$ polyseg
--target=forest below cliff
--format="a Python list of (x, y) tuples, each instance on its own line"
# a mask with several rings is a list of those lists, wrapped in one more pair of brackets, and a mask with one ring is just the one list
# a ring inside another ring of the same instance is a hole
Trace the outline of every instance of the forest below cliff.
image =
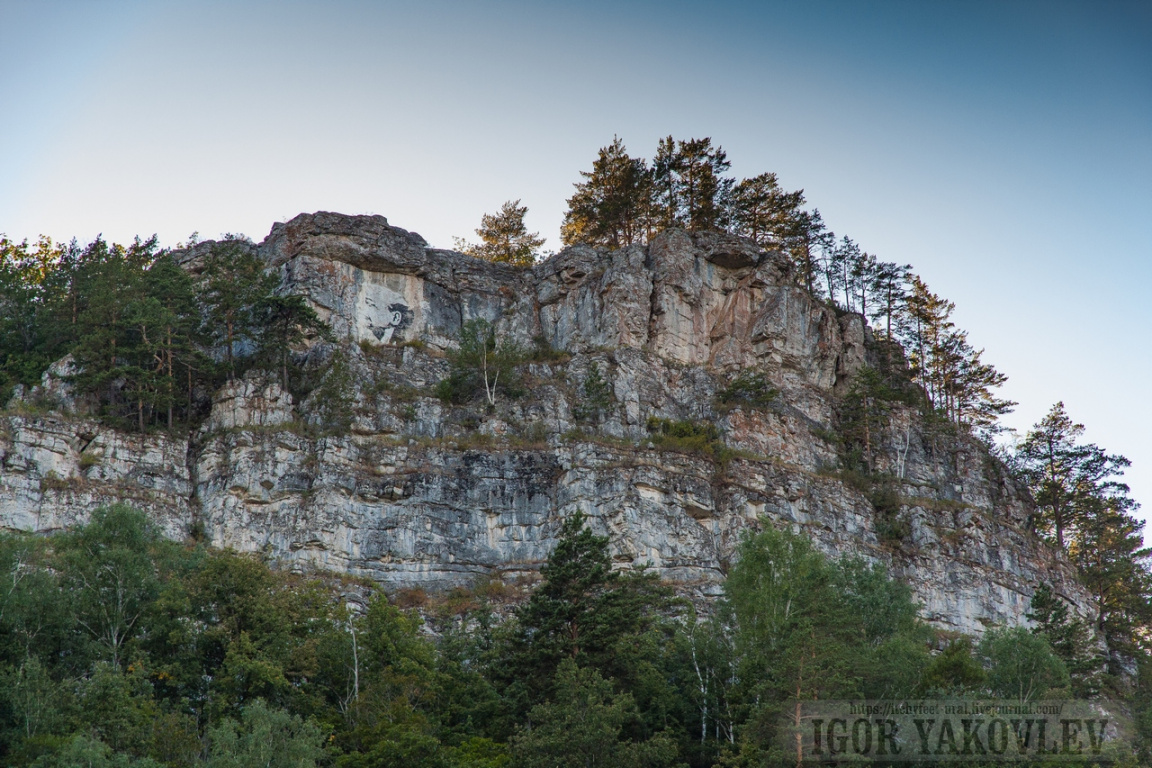
[[(976, 644), (966, 637), (941, 637), (919, 620), (908, 588), (858, 559), (828, 560), (799, 535), (769, 529), (746, 539), (711, 615), (701, 615), (648, 573), (613, 570), (605, 537), (593, 536), (580, 517), (567, 519), (554, 552), (534, 584), (485, 581), (438, 596), (403, 590), (388, 597), (373, 586), (330, 574), (293, 574), (271, 568), (260, 558), (162, 538), (142, 513), (119, 505), (99, 511), (89, 524), (55, 536), (9, 535), (0, 540), (0, 562), (6, 579), (0, 602), (0, 750), (6, 765), (67, 766), (492, 766), (750, 766), (795, 764), (780, 742), (790, 700), (996, 697), (1018, 701), (1114, 694), (1128, 683), (1109, 676), (1083, 622), (1070, 616), (1058, 598), (1042, 589), (1032, 603), (1036, 628), (994, 628)], [(1142, 688), (1125, 692), (1144, 734), (1149, 696)], [(942, 739), (943, 748), (959, 755), (968, 746)]]
[[(1054, 591), (1041, 587), (1030, 606), (1033, 628), (993, 628), (977, 644), (923, 625), (906, 588), (856, 559), (828, 560), (792, 534), (769, 530), (744, 540), (715, 609), (705, 617), (648, 575), (612, 571), (606, 542), (570, 518), (539, 583), (486, 581), (447, 594), (391, 593), (332, 574), (290, 574), (259, 558), (210, 549), (194, 529), (183, 543), (164, 540), (143, 515), (126, 507), (105, 508), (86, 526), (45, 537), (14, 533), (0, 537), (0, 749), (8, 765), (134, 765), (760, 765), (783, 759), (775, 741), (781, 707), (788, 698), (963, 696), (1113, 698), (1133, 710), (1144, 735), (1152, 584), (1135, 505), (1121, 479), (1127, 460), (1088, 442), (1061, 403), (1010, 449), (997, 445), (998, 417), (1013, 406), (995, 394), (1004, 378), (950, 319), (955, 308), (905, 266), (883, 262), (847, 237), (835, 237), (801, 193), (781, 190), (773, 173), (733, 180), (726, 155), (708, 139), (667, 138), (650, 162), (629, 156), (619, 139), (603, 149), (570, 200), (562, 240), (608, 250), (640, 245), (665, 228), (733, 233), (786, 257), (793, 285), (836, 312), (870, 320), (875, 364), (859, 370), (836, 404), (836, 422), (825, 438), (837, 447), (839, 476), (866, 489), (878, 511), (899, 504), (875, 458), (875, 440), (896, 407), (911, 407), (940, 434), (976, 438), (1033, 496), (1032, 532), (1066, 553), (1093, 599), (1093, 616), (1076, 616)], [(357, 349), (334, 336), (301, 295), (284, 292), (249, 240), (233, 235), (211, 244), (194, 271), (151, 238), (127, 245), (0, 241), (0, 395), (12, 414), (50, 410), (49, 384), (64, 381), (89, 414), (120, 431), (190, 433), (205, 421), (217, 389), (251, 371), (264, 371), (300, 402), (313, 392), (321, 410), (306, 428), (325, 435), (349, 428), (346, 357)], [(483, 321), (466, 323), (448, 357), (450, 374), (426, 394), (482, 410), (523, 394), (520, 375), (531, 363), (563, 356), (563, 350), (516, 348)], [(478, 244), (460, 243), (461, 251), (530, 269), (542, 240), (524, 227), (525, 208), (515, 200), (481, 221)], [(647, 439), (723, 461), (728, 451), (716, 425), (651, 419)], [(728, 405), (760, 406), (776, 397), (770, 382), (750, 370), (733, 376), (718, 397)], [(594, 367), (576, 415), (591, 433), (613, 397)], [(308, 347), (329, 351), (319, 360), (302, 353)]]

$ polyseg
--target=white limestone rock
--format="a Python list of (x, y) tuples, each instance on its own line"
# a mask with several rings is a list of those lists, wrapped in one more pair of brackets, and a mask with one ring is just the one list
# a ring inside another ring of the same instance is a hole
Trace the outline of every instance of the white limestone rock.
[[(611, 534), (613, 558), (622, 569), (648, 564), (689, 595), (716, 595), (743, 532), (774, 524), (806, 532), (824, 552), (882, 562), (911, 585), (926, 617), (941, 627), (977, 634), (995, 623), (1020, 624), (1037, 585), (1049, 582), (1086, 617), (1093, 610), (1068, 561), (1027, 530), (1030, 500), (974, 440), (934, 437), (914, 411), (897, 406), (875, 442), (878, 468), (896, 478), (906, 536), (896, 543), (882, 537), (880, 517), (865, 495), (835, 474), (836, 447), (828, 441), (836, 400), (878, 349), (861, 317), (837, 314), (793, 284), (786, 258), (735, 237), (666, 231), (650, 243), (609, 253), (580, 245), (524, 271), (432, 248), (419, 236), (390, 226), (383, 217), (316, 213), (277, 226), (255, 250), (330, 323), (347, 352), (355, 391), (351, 431), (338, 435), (306, 430), (310, 401), (297, 408), (273, 377), (249, 376), (220, 389), (204, 428), (189, 436), (120, 434), (79, 416), (28, 416), (19, 402), (0, 418), (0, 526), (41, 532), (84, 521), (101, 504), (120, 499), (144, 507), (175, 537), (197, 522), (216, 545), (267, 553), (284, 561), (368, 576), (393, 587), (448, 588), (484, 575), (532, 573), (546, 560), (564, 518), (580, 510), (598, 532)], [(529, 349), (539, 337), (563, 354), (530, 364), (522, 397), (499, 396), (495, 407), (446, 405), (432, 396), (463, 323), (476, 317), (494, 322), (500, 336)], [(723, 464), (701, 455), (657, 449), (646, 428), (649, 417), (716, 423), (733, 455)], [(767, 408), (716, 403), (716, 395), (742, 370), (758, 372), (780, 393)], [(615, 398), (594, 420), (582, 415), (584, 381), (595, 363)], [(212, 243), (202, 243), (176, 257), (195, 274)]]

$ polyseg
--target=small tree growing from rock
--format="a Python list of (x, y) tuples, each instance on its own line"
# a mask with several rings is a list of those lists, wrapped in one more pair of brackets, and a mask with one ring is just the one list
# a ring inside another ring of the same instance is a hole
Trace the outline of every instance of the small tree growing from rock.
[(437, 386), (437, 396), (443, 401), (457, 404), (470, 401), (482, 389), (485, 399), (489, 406), (496, 406), (498, 387), (507, 392), (515, 392), (517, 388), (516, 368), (524, 360), (524, 354), (517, 345), (505, 339), (498, 339), (494, 328), (490, 322), (482, 319), (473, 319), (462, 324), (459, 348), (449, 354), (453, 372)]
[(598, 423), (613, 407), (616, 403), (616, 399), (610, 383), (603, 377), (597, 364), (592, 362), (583, 384), (583, 401), (573, 409), (573, 415), (580, 421)]

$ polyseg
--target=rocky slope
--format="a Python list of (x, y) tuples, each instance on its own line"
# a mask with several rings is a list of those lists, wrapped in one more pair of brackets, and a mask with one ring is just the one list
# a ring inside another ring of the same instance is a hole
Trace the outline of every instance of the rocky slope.
[[(876, 511), (860, 478), (836, 471), (835, 404), (857, 370), (877, 352), (859, 315), (840, 315), (793, 286), (785, 259), (737, 238), (667, 231), (648, 245), (607, 253), (576, 246), (526, 271), (431, 248), (417, 235), (389, 226), (385, 218), (316, 213), (277, 225), (257, 250), (292, 289), (306, 294), (342, 340), (352, 399), (351, 428), (335, 431), (317, 428), (331, 390), (317, 390), (298, 404), (274, 382), (252, 375), (217, 392), (210, 419), (192, 436), (120, 434), (68, 410), (66, 396), (47, 409), (13, 401), (0, 419), (0, 525), (46, 532), (84, 519), (97, 506), (121, 498), (147, 509), (173, 537), (200, 531), (216, 544), (371, 577), (389, 585), (432, 588), (469, 583), (480, 575), (531, 575), (548, 555), (563, 517), (581, 510), (598, 531), (611, 533), (614, 556), (622, 568), (648, 563), (691, 594), (714, 594), (742, 531), (769, 523), (805, 529), (824, 550), (884, 561), (914, 588), (925, 616), (944, 628), (976, 633), (997, 622), (1020, 623), (1036, 585), (1047, 581), (1088, 615), (1090, 606), (1068, 563), (1025, 531), (1030, 502), (978, 444), (930, 429), (913, 410), (897, 406), (885, 431), (873, 437), (879, 468), (892, 477), (898, 510)], [(524, 394), (498, 397), (497, 407), (444, 405), (431, 391), (449, 373), (444, 351), (452, 348), (468, 319), (488, 319), (503, 338), (542, 351), (524, 367)], [(658, 443), (648, 430), (649, 417), (718, 424), (726, 447), (721, 457)], [(741, 372), (757, 371), (780, 393), (766, 406), (720, 404), (716, 396)], [(613, 400), (598, 419), (577, 419), (593, 364), (612, 388)], [(332, 345), (318, 344), (307, 353), (309, 366), (336, 368)], [(193, 272), (210, 243), (180, 255)]]

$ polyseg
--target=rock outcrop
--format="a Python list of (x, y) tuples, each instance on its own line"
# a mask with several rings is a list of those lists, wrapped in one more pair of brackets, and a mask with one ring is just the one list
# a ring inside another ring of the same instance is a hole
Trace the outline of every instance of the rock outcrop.
[[(994, 623), (1020, 623), (1037, 584), (1049, 583), (1088, 616), (1089, 602), (1067, 561), (1026, 531), (1030, 500), (977, 442), (934, 431), (913, 409), (897, 406), (873, 441), (878, 467), (890, 479), (895, 508), (879, 511), (861, 479), (837, 470), (835, 405), (857, 371), (877, 354), (870, 332), (859, 315), (840, 315), (796, 286), (784, 257), (734, 237), (667, 231), (648, 244), (608, 253), (575, 246), (526, 271), (436, 249), (379, 217), (316, 213), (277, 225), (257, 249), (290, 289), (305, 294), (342, 342), (351, 378), (349, 429), (319, 431), (310, 415), (325, 407), (318, 389), (298, 403), (274, 381), (255, 376), (233, 382), (218, 393), (209, 420), (189, 437), (120, 434), (90, 420), (16, 403), (0, 419), (0, 525), (46, 532), (84, 519), (96, 506), (123, 498), (148, 510), (171, 536), (201, 530), (215, 544), (371, 577), (392, 586), (442, 587), (467, 583), (482, 575), (533, 573), (548, 555), (562, 519), (580, 510), (597, 530), (611, 534), (614, 557), (622, 568), (648, 563), (691, 595), (715, 595), (742, 532), (770, 523), (805, 530), (825, 551), (882, 561), (912, 586), (927, 618), (945, 628), (977, 633)], [(445, 405), (431, 391), (449, 372), (445, 357), (469, 319), (489, 320), (501, 338), (537, 352), (518, 397), (499, 396), (495, 407)], [(719, 425), (724, 450), (696, 453), (652, 438), (648, 422), (652, 418)], [(740, 372), (757, 372), (778, 394), (767, 404), (719, 403), (718, 396)], [(610, 385), (613, 400), (592, 419), (582, 401), (593, 366)], [(332, 345), (316, 345), (308, 364), (321, 369)], [(192, 272), (207, 243), (181, 256)]]

